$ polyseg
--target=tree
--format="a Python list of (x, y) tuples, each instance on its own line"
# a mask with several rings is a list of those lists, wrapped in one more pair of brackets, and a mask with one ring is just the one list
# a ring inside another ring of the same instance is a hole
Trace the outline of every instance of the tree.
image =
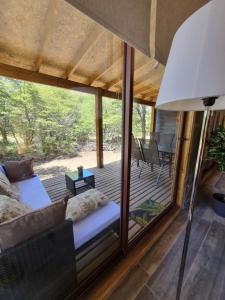
[[(95, 139), (96, 134), (95, 123), (95, 96), (64, 89), (10, 79), (4, 78), (0, 78), (0, 127), (1, 147), (10, 149), (9, 153), (16, 152), (16, 146), (20, 153), (29, 152), (47, 156), (53, 154), (66, 154), (75, 153), (77, 148), (81, 148), (85, 144)], [(104, 142), (112, 144), (117, 144), (121, 143), (122, 105), (121, 101), (103, 98), (103, 126)], [(136, 135), (145, 137), (149, 119), (148, 108), (144, 106), (135, 103), (133, 114), (133, 129)]]
[(145, 105), (134, 103), (133, 114), (133, 131), (136, 136), (139, 136), (144, 139), (146, 138), (147, 130), (147, 128), (150, 128), (150, 114), (149, 107), (148, 107)]
[(146, 135), (146, 107), (147, 106), (138, 104), (134, 106), (135, 109), (140, 119), (141, 125), (142, 140), (143, 139), (145, 139)]
[(10, 111), (11, 107), (10, 102), (11, 98), (10, 93), (9, 83), (6, 79), (2, 78), (0, 78), (0, 131), (2, 138), (3, 145), (4, 144), (8, 144), (8, 135), (10, 128), (10, 120), (9, 115), (10, 117)]
[(38, 88), (40, 96), (45, 103), (45, 109), (40, 113), (37, 128), (37, 137), (40, 141), (43, 151), (45, 155), (60, 153), (66, 153), (64, 154), (74, 153), (77, 146), (86, 142), (91, 136), (95, 135), (94, 118), (94, 97), (84, 94), (62, 89), (52, 88), (41, 85)]
[(121, 142), (122, 128), (121, 130), (122, 122), (122, 105), (121, 101), (103, 98), (103, 127), (104, 141), (106, 142), (117, 143)]
[(33, 142), (35, 135), (36, 127), (40, 112), (44, 109), (43, 107), (44, 103), (40, 97), (37, 89), (35, 85), (27, 82), (18, 82), (18, 80), (14, 86), (13, 91), (11, 97), (12, 106), (11, 117), (11, 131), (19, 148), (24, 148), (24, 151), (29, 151), (33, 146)]

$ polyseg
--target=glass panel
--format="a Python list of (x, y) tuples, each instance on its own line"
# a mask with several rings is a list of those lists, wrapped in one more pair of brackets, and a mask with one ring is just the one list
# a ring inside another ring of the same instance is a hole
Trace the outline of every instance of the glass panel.
[[(38, 246), (47, 256), (40, 258), (40, 277), (47, 280), (39, 286), (32, 276), (29, 282), (32, 289), (29, 299), (32, 299), (32, 291), (37, 298), (55, 299), (48, 288), (53, 288), (53, 283), (65, 293), (61, 298), (65, 299), (71, 288), (75, 290), (91, 277), (96, 278), (97, 271), (120, 253), (120, 230), (121, 134), (122, 103), (121, 99), (122, 57), (122, 42), (116, 37), (78, 11), (65, 1), (60, 1), (54, 9), (54, 23), (53, 30), (48, 31), (44, 39), (45, 46), (39, 46), (41, 19), (37, 28), (26, 26), (27, 36), (34, 37), (35, 41), (29, 49), (21, 49), (21, 53), (29, 54), (29, 61), (21, 62), (19, 57), (15, 59), (16, 65), (22, 65), (25, 69), (30, 62), (27, 72), (32, 69), (38, 72), (31, 78), (40, 78), (40, 82), (70, 88), (74, 90), (4, 78), (0, 78), (0, 164), (10, 160), (20, 161), (29, 157), (34, 157), (34, 175), (29, 172), (29, 178), (22, 176), (15, 185), (19, 188), (19, 198), (33, 211), (63, 200), (67, 203), (67, 218), (72, 218), (73, 222), (65, 222), (63, 213), (59, 223), (62, 227), (56, 228), (55, 224), (50, 224), (51, 230), (50, 236), (47, 228), (40, 227), (44, 236), (31, 235), (24, 240), (24, 252), (21, 257), (26, 257), (26, 251), (30, 244), (29, 238), (41, 238)], [(27, 17), (34, 20), (36, 15), (44, 16), (48, 10), (46, 6), (43, 12), (40, 6), (34, 6), (33, 10), (28, 9)], [(37, 253), (30, 252), (27, 259), (34, 262), (34, 270)], [(17, 45), (13, 38), (11, 44), (18, 48), (26, 46), (21, 44)], [(32, 53), (34, 43), (41, 53)], [(48, 216), (37, 225), (48, 223)], [(44, 292), (49, 291), (48, 297), (44, 294), (40, 297), (36, 294)], [(15, 168), (20, 172), (21, 165), (17, 164)], [(5, 172), (0, 166), (0, 174)], [(17, 243), (13, 249), (17, 253)], [(100, 194), (93, 192), (94, 187)], [(26, 287), (26, 283), (21, 279), (22, 284)], [(29, 271), (20, 269), (21, 273)], [(44, 251), (41, 243), (43, 239)], [(19, 261), (16, 267), (20, 268)]]
[[(97, 168), (96, 163), (95, 112), (95, 100), (93, 96), (56, 88), (4, 78), (0, 78), (1, 85), (10, 95), (3, 104), (5, 113), (4, 117), (6, 132), (5, 140), (1, 139), (1, 163), (11, 160), (19, 161), (25, 158), (35, 156), (34, 172), (37, 176), (37, 184), (41, 187), (35, 192), (38, 198), (33, 200), (41, 204), (34, 204), (33, 209), (53, 203), (65, 199), (72, 203), (71, 198), (76, 195), (80, 196), (89, 189), (95, 187), (107, 197), (107, 203), (91, 212), (85, 217), (74, 223), (74, 234), (76, 251), (76, 277), (78, 283), (83, 281), (98, 268), (100, 264), (109, 259), (119, 248), (120, 193), (121, 145), (121, 101), (103, 98), (103, 107), (104, 157), (104, 168)], [(30, 206), (30, 197), (34, 197), (32, 189), (36, 188), (33, 184), (34, 179), (26, 179), (32, 181), (30, 185), (24, 186), (28, 193), (24, 201)], [(22, 183), (20, 193), (24, 193)], [(79, 198), (79, 202), (86, 200)]]
[[(173, 190), (175, 174), (175, 166), (178, 150), (177, 135), (179, 131), (179, 119), (177, 113), (164, 111), (156, 111), (152, 106), (152, 102), (155, 102), (163, 72), (163, 67), (153, 60), (144, 58), (136, 51), (135, 64), (135, 75), (133, 113), (132, 146), (131, 175), (129, 215), (129, 243), (142, 231), (148, 226), (159, 218), (173, 202)], [(148, 80), (142, 81), (142, 76), (149, 74)]]
[(122, 114), (122, 101), (117, 99), (117, 100), (107, 98), (103, 98), (103, 139), (104, 161), (104, 178), (102, 178), (101, 187), (103, 192), (109, 196), (116, 204), (120, 205), (121, 189), (121, 139), (122, 134), (121, 130)]

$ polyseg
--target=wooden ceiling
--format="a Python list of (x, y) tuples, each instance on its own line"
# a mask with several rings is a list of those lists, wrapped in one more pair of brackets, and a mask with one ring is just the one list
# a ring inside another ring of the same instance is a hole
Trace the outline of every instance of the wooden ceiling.
[[(0, 75), (7, 75), (20, 79), (24, 79), (39, 82), (33, 78), (44, 78), (43, 76), (50, 78), (56, 78), (61, 80), (59, 86), (63, 86), (62, 82), (70, 84), (74, 82), (82, 84), (84, 86), (99, 87), (105, 90), (121, 94), (122, 74), (123, 42), (120, 39), (108, 31), (62, 0), (0, 0)], [(146, 57), (136, 50), (135, 55), (134, 96), (147, 102), (154, 102), (158, 92), (164, 68), (161, 64), (157, 63), (155, 59)]]

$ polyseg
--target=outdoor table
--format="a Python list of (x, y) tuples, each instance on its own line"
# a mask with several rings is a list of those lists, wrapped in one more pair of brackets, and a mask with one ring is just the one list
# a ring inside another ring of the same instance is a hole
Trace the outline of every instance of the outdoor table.
[[(158, 147), (158, 151), (162, 153), (173, 155), (175, 152), (174, 148), (172, 148), (172, 147), (168, 145), (164, 145), (158, 144), (157, 147)], [(143, 144), (144, 149), (146, 150), (150, 149), (149, 144), (148, 142), (147, 142)]]
[(78, 173), (78, 171), (70, 172), (69, 172), (65, 174), (66, 186), (68, 190), (70, 190), (73, 195), (77, 195), (79, 193), (91, 188), (95, 188), (95, 181), (94, 174), (87, 170), (83, 170), (83, 176), (79, 176)]

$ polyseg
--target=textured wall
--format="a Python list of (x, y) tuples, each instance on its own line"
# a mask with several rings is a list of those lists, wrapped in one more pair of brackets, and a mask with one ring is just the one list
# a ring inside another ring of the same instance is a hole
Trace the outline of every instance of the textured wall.
[(159, 110), (157, 110), (156, 113), (156, 122), (155, 131), (157, 132), (170, 133), (174, 133), (175, 135), (176, 129), (176, 119), (177, 113), (175, 112)]

